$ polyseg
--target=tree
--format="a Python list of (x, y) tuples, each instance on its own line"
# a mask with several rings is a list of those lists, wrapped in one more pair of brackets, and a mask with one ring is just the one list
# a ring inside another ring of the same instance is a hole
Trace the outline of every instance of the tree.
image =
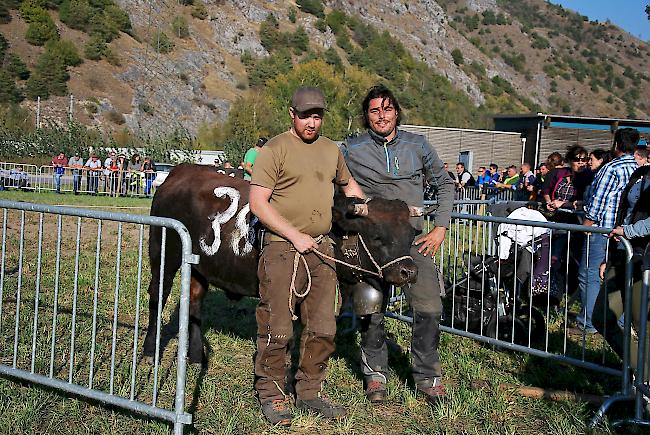
[(37, 62), (36, 69), (37, 74), (43, 81), (50, 95), (62, 96), (67, 94), (67, 87), (66, 83), (69, 79), (69, 75), (67, 71), (67, 67), (63, 59), (59, 57), (57, 53), (47, 50), (42, 53)]
[(22, 96), (13, 79), (7, 72), (0, 70), (0, 103), (16, 103), (22, 100)]
[(309, 38), (303, 26), (298, 26), (295, 32), (291, 35), (290, 42), (295, 54), (300, 54), (308, 50), (309, 46)]
[(38, 97), (45, 99), (49, 98), (49, 91), (43, 79), (37, 74), (32, 74), (27, 81), (25, 85), (24, 91), (27, 97), (32, 100), (37, 100)]
[(269, 136), (273, 133), (267, 128), (270, 124), (270, 109), (267, 101), (261, 94), (250, 94), (246, 97), (241, 97), (234, 102), (229, 113), (228, 118), (221, 128), (223, 148), (229, 161), (236, 162), (240, 162), (248, 148), (261, 136)]

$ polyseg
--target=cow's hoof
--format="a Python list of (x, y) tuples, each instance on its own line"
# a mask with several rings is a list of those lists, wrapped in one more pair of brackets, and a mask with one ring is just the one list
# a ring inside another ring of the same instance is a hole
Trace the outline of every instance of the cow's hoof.
[(199, 356), (195, 355), (190, 355), (188, 358), (188, 362), (195, 367), (199, 369), (207, 369), (208, 365), (208, 361), (207, 356), (204, 351)]

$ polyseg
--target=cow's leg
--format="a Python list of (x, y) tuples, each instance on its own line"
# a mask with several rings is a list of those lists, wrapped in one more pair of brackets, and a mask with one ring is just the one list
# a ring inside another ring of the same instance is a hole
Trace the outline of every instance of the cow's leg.
[(207, 365), (207, 358), (204, 351), (201, 315), (202, 302), (208, 289), (208, 283), (204, 276), (193, 269), (191, 277), (190, 288), (189, 323), (189, 345), (188, 356), (190, 363)]
[(157, 318), (158, 307), (161, 303), (161, 313), (164, 308), (172, 286), (174, 275), (165, 273), (163, 280), (163, 285), (162, 300), (159, 302), (159, 285), (160, 281), (158, 275), (157, 275), (151, 280), (148, 291), (149, 295), (149, 318), (147, 332), (144, 342), (143, 350), (144, 356), (150, 358), (154, 356), (156, 344)]
[(161, 304), (161, 312), (164, 307), (171, 290), (174, 277), (181, 264), (181, 255), (180, 240), (171, 231), (167, 231), (167, 238), (165, 260), (165, 267), (163, 272), (162, 295), (162, 300), (159, 300), (160, 286), (161, 250), (162, 243), (161, 228), (157, 227), (151, 227), (150, 234), (149, 254), (150, 260), (152, 278), (150, 282), (148, 290), (149, 296), (149, 317), (148, 326), (143, 348), (143, 353), (145, 357), (149, 359), (155, 355), (157, 323), (157, 315), (159, 304)]

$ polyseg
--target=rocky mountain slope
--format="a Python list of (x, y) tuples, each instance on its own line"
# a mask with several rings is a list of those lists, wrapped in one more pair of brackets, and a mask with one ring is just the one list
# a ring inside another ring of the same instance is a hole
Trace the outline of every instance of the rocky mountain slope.
[[(264, 58), (270, 55), (260, 35), (260, 29), (270, 13), (277, 18), (279, 32), (296, 32), (301, 26), (307, 34), (310, 52), (317, 58), (331, 48), (342, 60), (342, 68), (349, 68), (351, 56), (342, 48), (325, 15), (335, 10), (353, 17), (381, 32), (386, 31), (409, 51), (414, 59), (423, 61), (436, 73), (444, 77), (483, 113), (545, 111), (590, 116), (650, 118), (650, 77), (647, 66), (650, 56), (650, 45), (609, 23), (590, 22), (584, 17), (540, 0), (422, 0), (414, 2), (402, 0), (307, 1), (181, 0), (114, 0), (129, 16), (133, 30), (130, 34), (122, 33), (108, 45), (118, 59), (87, 60), (69, 69), (68, 92), (73, 95), (72, 107), (75, 120), (109, 131), (128, 129), (138, 134), (160, 135), (181, 127), (194, 136), (224, 121), (237, 98), (260, 90), (251, 84), (250, 70), (242, 61), (244, 57)], [(0, 32), (9, 43), (9, 51), (18, 55), (31, 69), (44, 48), (26, 43), (27, 24), (17, 10), (10, 10), (12, 20), (0, 26)], [(71, 104), (69, 96), (53, 96), (41, 103), (41, 114), (46, 118), (65, 119)], [(63, 39), (71, 40), (81, 51), (90, 38), (88, 34), (69, 28), (58, 19), (57, 10), (49, 11)], [(490, 127), (483, 121), (468, 120), (465, 126)], [(36, 102), (26, 99), (20, 104), (35, 111)], [(318, 18), (320, 5), (325, 5)]]

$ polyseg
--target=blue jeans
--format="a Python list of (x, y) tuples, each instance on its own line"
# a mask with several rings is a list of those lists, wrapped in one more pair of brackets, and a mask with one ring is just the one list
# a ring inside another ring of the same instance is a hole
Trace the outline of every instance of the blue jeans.
[(61, 181), (63, 174), (54, 174), (54, 179), (56, 191), (58, 192), (60, 191)]
[(578, 276), (579, 287), (581, 294), (582, 309), (580, 313), (577, 317), (577, 321), (585, 327), (585, 329), (593, 328), (592, 320), (592, 316), (596, 299), (599, 293), (601, 282), (599, 274), (600, 264), (605, 260), (607, 249), (607, 237), (600, 234), (591, 234), (591, 236), (585, 238), (582, 249), (582, 254), (579, 267)]

